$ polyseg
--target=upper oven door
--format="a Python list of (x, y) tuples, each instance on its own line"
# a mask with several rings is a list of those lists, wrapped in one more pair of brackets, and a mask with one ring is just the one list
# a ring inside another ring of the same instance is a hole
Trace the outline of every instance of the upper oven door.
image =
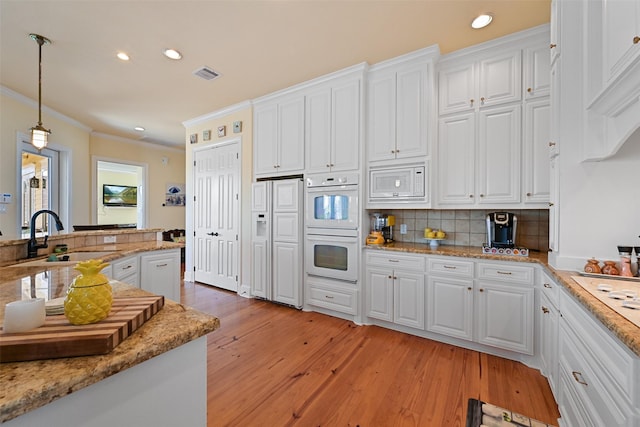
[(306, 227), (311, 228), (358, 229), (359, 220), (358, 185), (346, 185), (344, 186), (320, 187), (307, 187), (306, 192), (305, 210), (306, 214)]

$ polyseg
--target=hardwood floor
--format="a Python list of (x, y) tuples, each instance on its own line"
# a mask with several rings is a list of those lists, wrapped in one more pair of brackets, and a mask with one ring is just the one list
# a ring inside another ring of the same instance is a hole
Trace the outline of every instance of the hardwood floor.
[(357, 326), (351, 322), (316, 313), (304, 312), (272, 303), (240, 297), (234, 293), (185, 281), (182, 290), (182, 302), (221, 318), (221, 327), (208, 336), (208, 426), (386, 426), (465, 426), (467, 399), (475, 398), (507, 408), (544, 422), (557, 425), (558, 409), (545, 378), (537, 371), (516, 362), (374, 326)]

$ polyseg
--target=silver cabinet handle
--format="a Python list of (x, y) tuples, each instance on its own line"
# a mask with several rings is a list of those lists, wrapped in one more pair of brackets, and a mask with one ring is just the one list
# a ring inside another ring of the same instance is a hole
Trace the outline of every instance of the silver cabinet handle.
[(212, 236), (219, 236), (219, 233), (217, 232), (209, 232), (211, 233), (207, 233), (207, 235)]
[(122, 270), (126, 270), (131, 268), (134, 266), (130, 265), (126, 265), (128, 266), (122, 267)]
[(390, 259), (387, 261), (397, 263), (400, 261), (396, 259)]
[(334, 297), (333, 296), (325, 295), (325, 298), (328, 299), (334, 299)]
[(497, 271), (498, 274), (507, 275), (511, 275), (512, 273), (513, 272), (509, 272)]
[(443, 268), (448, 269), (454, 269), (454, 271), (457, 267), (456, 266), (452, 266), (444, 265)]
[(169, 264), (165, 263), (163, 264), (156, 264), (156, 267), (165, 267)]

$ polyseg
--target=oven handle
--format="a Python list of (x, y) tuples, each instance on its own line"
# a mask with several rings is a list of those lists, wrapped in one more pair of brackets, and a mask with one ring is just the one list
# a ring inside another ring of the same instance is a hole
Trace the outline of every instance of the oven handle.
[(319, 242), (325, 242), (332, 243), (330, 242), (343, 243), (350, 243), (357, 244), (358, 240), (357, 236), (334, 235), (328, 234), (311, 234), (307, 233), (306, 237), (308, 241)]

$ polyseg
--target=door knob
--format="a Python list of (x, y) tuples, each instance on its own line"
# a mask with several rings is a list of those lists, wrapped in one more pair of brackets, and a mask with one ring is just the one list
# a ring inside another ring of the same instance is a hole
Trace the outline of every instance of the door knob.
[(209, 232), (211, 233), (207, 233), (207, 235), (212, 236), (219, 236), (219, 233), (217, 232)]

